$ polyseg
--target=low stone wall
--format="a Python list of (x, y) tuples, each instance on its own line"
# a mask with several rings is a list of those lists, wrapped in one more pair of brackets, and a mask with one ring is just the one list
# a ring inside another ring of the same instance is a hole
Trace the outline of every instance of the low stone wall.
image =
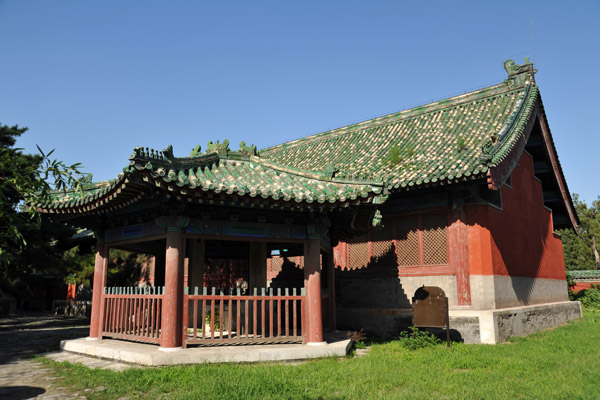
[[(454, 328), (452, 321), (462, 318), (469, 322), (455, 328), (463, 333), (464, 343), (477, 343), (494, 344), (504, 342), (510, 337), (525, 336), (536, 332), (558, 327), (581, 317), (581, 306), (579, 302), (566, 301), (564, 302), (550, 303), (493, 310), (450, 310), (451, 328)], [(478, 329), (479, 335), (473, 334)]]
[[(452, 340), (459, 341), (470, 344), (477, 343), (494, 344), (506, 341), (510, 337), (525, 336), (535, 332), (558, 327), (581, 317), (581, 307), (579, 302), (561, 302), (493, 310), (455, 309), (450, 309), (450, 334)], [(412, 324), (412, 308), (351, 308), (337, 307), (337, 329), (363, 331), (369, 335), (384, 338), (391, 338), (398, 337), (399, 333)], [(441, 330), (431, 329), (436, 333), (442, 335)]]
[(64, 315), (86, 317), (91, 317), (91, 310), (92, 302), (88, 300), (53, 300), (52, 310), (55, 315)]
[(494, 315), (495, 324), (497, 331), (496, 338), (496, 342), (503, 342), (510, 337), (521, 336), (525, 336), (535, 332), (553, 328), (567, 323), (581, 317), (581, 306), (579, 302), (566, 302), (541, 305), (504, 310), (495, 310)]

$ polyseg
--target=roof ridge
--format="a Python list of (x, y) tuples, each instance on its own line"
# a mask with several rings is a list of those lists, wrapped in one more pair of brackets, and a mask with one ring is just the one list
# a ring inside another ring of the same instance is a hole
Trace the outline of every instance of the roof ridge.
[(337, 183), (360, 185), (371, 185), (384, 186), (384, 180), (368, 179), (358, 179), (338, 178), (334, 177), (335, 171), (327, 172), (321, 172), (309, 170), (305, 170), (281, 164), (258, 157), (253, 156), (248, 160), (244, 160), (244, 161), (253, 163), (278, 171), (284, 172), (290, 174), (326, 182)]
[(352, 133), (359, 129), (364, 129), (368, 127), (379, 127), (398, 122), (399, 120), (417, 117), (423, 115), (455, 107), (475, 101), (502, 95), (523, 89), (526, 85), (513, 86), (504, 81), (503, 82), (469, 92), (436, 101), (415, 107), (354, 123), (283, 143), (260, 150), (261, 155), (267, 156), (277, 150), (296, 146), (297, 145), (310, 143), (332, 137), (337, 137)]
[(515, 133), (518, 135), (524, 128), (523, 120), (528, 120), (533, 108), (536, 99), (539, 94), (539, 89), (534, 83), (526, 85), (525, 90), (521, 97), (518, 101), (506, 122), (501, 128), (497, 136), (497, 143), (493, 145), (491, 137), (482, 149), (482, 157), (481, 161), (486, 163), (489, 166), (497, 166), (515, 146)]

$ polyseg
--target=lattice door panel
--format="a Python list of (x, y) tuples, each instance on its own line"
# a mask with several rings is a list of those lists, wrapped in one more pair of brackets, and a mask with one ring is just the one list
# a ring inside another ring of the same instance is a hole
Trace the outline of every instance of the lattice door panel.
[(422, 217), (423, 243), (423, 260), (425, 265), (448, 264), (447, 243), (447, 214), (429, 214)]
[(410, 216), (406, 217), (398, 218), (396, 223), (397, 231), (397, 246), (398, 264), (402, 266), (412, 266), (419, 265), (419, 250), (418, 227), (418, 216)]

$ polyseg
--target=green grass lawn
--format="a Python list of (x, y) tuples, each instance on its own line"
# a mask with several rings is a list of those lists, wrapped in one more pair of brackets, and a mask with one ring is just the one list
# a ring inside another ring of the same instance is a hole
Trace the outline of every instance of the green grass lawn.
[(89, 398), (114, 399), (125, 396), (130, 398), (210, 399), (435, 399), (600, 399), (600, 312), (586, 312), (583, 319), (563, 327), (499, 345), (472, 345), (454, 344), (450, 350), (443, 345), (411, 351), (404, 348), (396, 341), (372, 345), (368, 356), (322, 359), (294, 365), (286, 364), (225, 364), (133, 369), (122, 372), (95, 370), (72, 364), (48, 362), (65, 380), (65, 384), (80, 389), (103, 386), (105, 390), (86, 393)]

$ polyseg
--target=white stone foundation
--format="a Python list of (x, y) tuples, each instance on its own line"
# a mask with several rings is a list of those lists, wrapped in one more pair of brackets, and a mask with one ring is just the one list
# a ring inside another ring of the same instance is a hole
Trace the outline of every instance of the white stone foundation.
[[(494, 344), (506, 341), (510, 337), (525, 336), (536, 332), (558, 327), (581, 317), (581, 306), (579, 302), (562, 302), (489, 310), (455, 309), (449, 311), (451, 321), (450, 325), (451, 329), (458, 329), (466, 343), (475, 343)], [(455, 323), (459, 321), (468, 321), (459, 328)]]

